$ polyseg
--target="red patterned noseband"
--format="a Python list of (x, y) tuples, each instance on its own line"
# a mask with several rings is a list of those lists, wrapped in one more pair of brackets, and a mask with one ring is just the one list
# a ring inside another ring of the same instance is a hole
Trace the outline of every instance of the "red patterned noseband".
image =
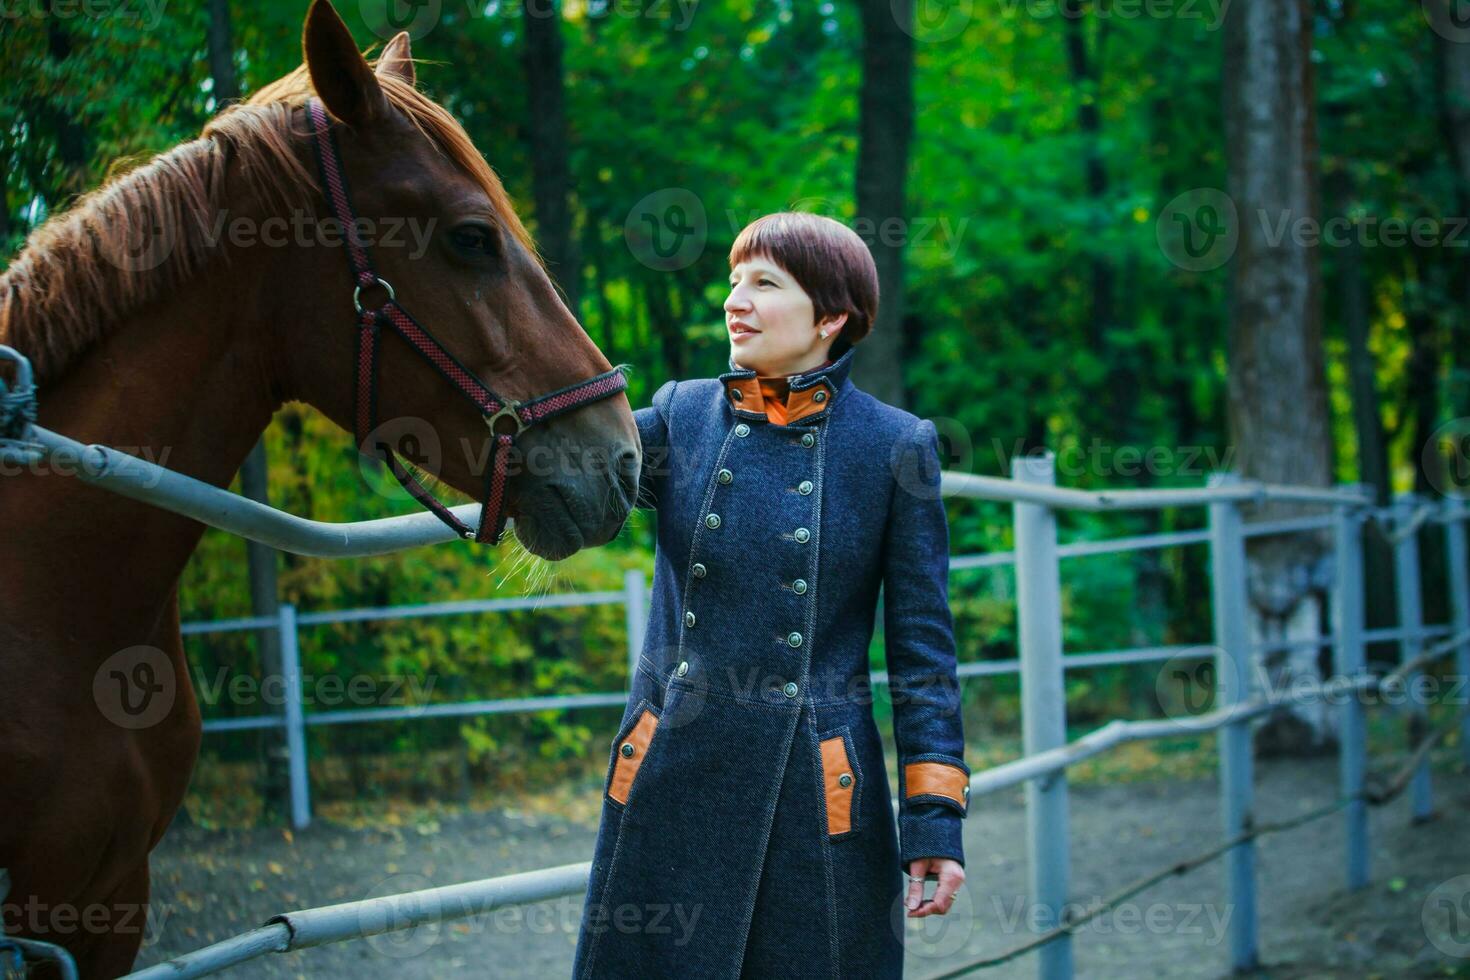
[[(507, 459), (514, 441), (528, 427), (623, 391), (628, 383), (619, 367), (587, 380), (523, 402), (503, 398), (490, 389), (443, 346), (398, 303), (392, 286), (375, 272), (366, 244), (360, 240), (332, 121), (321, 102), (314, 97), (306, 104), (313, 128), (317, 160), (329, 206), (343, 228), (354, 285), (353, 301), (358, 315), (358, 338), (355, 391), (355, 434), (359, 452), (382, 459), (402, 486), (420, 503), (465, 538), (497, 545), (506, 523)], [(492, 442), (479, 527), (471, 530), (428, 491), (384, 441), (366, 442), (377, 425), (377, 387), (380, 332), (384, 326), (391, 328), (476, 406), (488, 426)], [(362, 290), (378, 286), (387, 293), (387, 302), (375, 309), (363, 308)], [(494, 428), (502, 417), (515, 423), (514, 433), (500, 433)]]

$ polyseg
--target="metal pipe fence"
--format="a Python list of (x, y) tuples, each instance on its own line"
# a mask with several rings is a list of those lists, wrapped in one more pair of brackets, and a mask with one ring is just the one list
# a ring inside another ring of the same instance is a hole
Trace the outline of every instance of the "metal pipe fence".
[[(1470, 511), (1459, 500), (1433, 504), (1401, 496), (1387, 511), (1374, 509), (1365, 488), (1267, 487), (1219, 473), (1204, 489), (1088, 492), (1055, 487), (1050, 455), (1017, 461), (1015, 480), (945, 473), (942, 486), (952, 495), (1014, 504), (1015, 552), (953, 558), (951, 569), (1014, 566), (1017, 578), (1019, 658), (959, 665), (959, 677), (1022, 675), (1024, 757), (972, 775), (972, 797), (1025, 783), (1032, 900), (1059, 915), (1070, 888), (1066, 769), (1125, 742), (1215, 731), (1220, 758), (1219, 788), (1230, 918), (1230, 966), (1244, 971), (1258, 964), (1250, 722), (1284, 705), (1274, 692), (1254, 692), (1251, 667), (1256, 655), (1296, 648), (1331, 648), (1334, 675), (1311, 688), (1315, 696), (1342, 696), (1338, 711), (1339, 772), (1347, 834), (1344, 866), (1350, 889), (1368, 882), (1366, 697), (1383, 683), (1368, 672), (1365, 648), (1372, 642), (1399, 641), (1401, 662), (1390, 678), (1408, 684), (1433, 661), (1453, 653), (1457, 674), (1470, 677), (1470, 585), (1467, 581), (1465, 527)], [(1210, 546), (1213, 642), (1067, 654), (1062, 650), (1059, 562), (1064, 558), (1200, 544)], [(140, 977), (201, 976), (267, 953), (476, 914), (484, 909), (575, 894), (586, 888), (586, 863), (279, 916), (264, 928), (136, 974)], [(1251, 537), (1330, 530), (1336, 568), (1331, 603), (1332, 633), (1326, 636), (1254, 643), (1248, 629), (1245, 544)], [(1112, 722), (1072, 743), (1065, 740), (1064, 671), (1170, 660), (1181, 656), (1213, 658), (1215, 708), (1195, 717)], [(303, 625), (592, 604), (624, 605), (631, 666), (640, 650), (647, 594), (642, 572), (628, 572), (622, 591), (300, 614), (188, 624), (187, 633), (279, 628), (284, 649), (296, 650), (294, 632)], [(304, 753), (307, 727), (430, 716), (625, 704), (625, 693), (607, 693), (330, 712), (287, 711), (284, 716), (206, 723), (207, 731), (283, 725), (296, 730), (292, 750), (293, 822), (310, 820)], [(1210, 521), (1206, 529), (1058, 545), (1055, 516), (1059, 509), (1136, 510), (1168, 507), (1205, 507)], [(1370, 519), (1393, 529), (1400, 615), (1398, 627), (1368, 631), (1364, 622), (1363, 530)], [(1449, 623), (1424, 624), (1417, 536), (1441, 526), (1451, 595)], [(1040, 977), (1072, 976), (1071, 934), (1065, 924), (1035, 941)], [(1272, 500), (1329, 507), (1326, 514), (1250, 524), (1243, 510)], [(1415, 814), (1431, 806), (1428, 760), (1421, 753), (1413, 779)], [(1461, 705), (1461, 748), (1470, 763), (1470, 722)], [(1410, 705), (1409, 717), (1421, 717), (1420, 705)], [(874, 672), (873, 683), (886, 683), (886, 673)], [(319, 931), (298, 923), (325, 923)]]

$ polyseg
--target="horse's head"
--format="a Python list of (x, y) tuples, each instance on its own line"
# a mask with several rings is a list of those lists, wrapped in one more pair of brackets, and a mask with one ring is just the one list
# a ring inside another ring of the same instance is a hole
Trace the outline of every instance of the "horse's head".
[[(306, 18), (304, 69), (317, 96), (337, 122), (335, 129), (347, 184), (377, 274), (396, 291), (396, 300), (464, 366), (495, 393), (519, 402), (608, 372), (610, 364), (561, 301), (497, 178), (450, 114), (416, 90), (407, 33), (392, 40), (372, 68), (327, 0), (316, 0)], [(527, 550), (554, 560), (610, 540), (620, 530), (635, 498), (640, 461), (639, 442), (627, 398), (620, 392), (524, 430), (511, 453), (506, 507)], [(357, 322), (353, 306), (353, 283), (344, 248), (303, 248), (273, 260), (294, 353), (286, 369), (292, 394), (314, 404), (352, 431)], [(379, 356), (376, 419), (391, 444), (393, 429), (431, 424), (440, 455), (427, 468), (444, 482), (481, 500), (492, 433), (469, 399), (391, 330), (383, 330)], [(251, 102), (300, 98), (304, 77), (300, 71), (261, 91)], [(383, 302), (387, 294), (376, 285), (363, 292), (365, 306)], [(302, 313), (321, 322), (301, 323)]]

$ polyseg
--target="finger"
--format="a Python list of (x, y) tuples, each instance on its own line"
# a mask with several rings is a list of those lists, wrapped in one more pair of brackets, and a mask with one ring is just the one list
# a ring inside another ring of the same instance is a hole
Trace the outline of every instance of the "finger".
[(941, 914), (947, 913), (952, 905), (954, 897), (964, 880), (962, 876), (951, 870), (941, 873), (940, 882), (932, 900), (939, 908)]
[(909, 917), (918, 918), (936, 914), (942, 914), (932, 898), (922, 902), (918, 908), (907, 913)]
[(905, 905), (911, 911), (918, 908), (923, 900), (924, 882), (924, 871), (920, 867), (916, 873), (913, 866), (911, 866), (911, 878)]
[(958, 885), (951, 880), (942, 879), (939, 886), (931, 900), (939, 914), (944, 914), (949, 911)]

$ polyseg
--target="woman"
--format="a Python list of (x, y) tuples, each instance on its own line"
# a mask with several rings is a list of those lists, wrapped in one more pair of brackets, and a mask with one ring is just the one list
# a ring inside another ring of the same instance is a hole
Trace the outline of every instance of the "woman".
[[(857, 345), (871, 330), (878, 303), (877, 272), (865, 243), (842, 223), (815, 215), (780, 212), (744, 228), (732, 247), (727, 319), (731, 371), (716, 379), (666, 382), (636, 415), (645, 452), (640, 505), (658, 511), (656, 566), (649, 626), (608, 769), (601, 821), (573, 975), (586, 978), (901, 977), (904, 918), (946, 913), (964, 875), (961, 831), (969, 797), (947, 588), (948, 540), (934, 425), (858, 391), (848, 378)], [(868, 680), (868, 654), (880, 584), (884, 592), (886, 650), (898, 753), (900, 806), (897, 832)], [(939, 878), (935, 896), (923, 899), (925, 877)]]

